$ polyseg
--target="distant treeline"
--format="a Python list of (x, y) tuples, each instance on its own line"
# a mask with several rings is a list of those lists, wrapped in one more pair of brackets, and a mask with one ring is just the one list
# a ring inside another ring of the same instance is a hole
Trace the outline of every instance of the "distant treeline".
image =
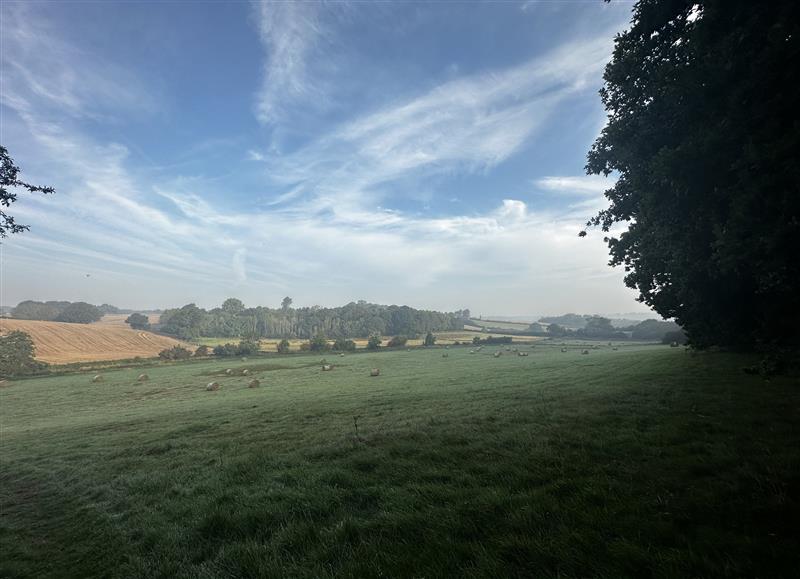
[(571, 329), (555, 322), (551, 322), (547, 325), (540, 323), (532, 323), (529, 328), (529, 333), (533, 335), (555, 337), (569, 337), (593, 339), (601, 339), (655, 341), (685, 343), (686, 338), (680, 326), (673, 321), (646, 320), (630, 326), (619, 328), (614, 327), (611, 320), (600, 316), (578, 316), (574, 314), (568, 314), (564, 316), (541, 318), (542, 322), (559, 319), (569, 322), (575, 323), (579, 317), (583, 320), (583, 325), (577, 329)]
[(344, 338), (367, 337), (374, 335), (393, 335), (414, 336), (433, 331), (459, 330), (463, 328), (465, 312), (444, 313), (435, 311), (419, 310), (406, 306), (372, 304), (363, 301), (353, 302), (341, 307), (327, 308), (317, 306), (298, 308), (284, 307), (280, 308), (258, 307), (248, 308), (238, 299), (232, 298), (225, 301), (222, 306), (208, 311), (191, 304), (175, 309), (165, 310), (161, 315), (159, 331), (184, 339), (190, 339), (203, 336), (216, 337), (281, 338), (307, 339), (320, 335), (331, 339)]
[(15, 308), (5, 308), (5, 312), (17, 319), (45, 321), (53, 321), (77, 323), (90, 323), (99, 320), (104, 314), (132, 314), (135, 310), (124, 309), (108, 304), (98, 306), (82, 302), (56, 301), (42, 301), (27, 300), (19, 303)]
[(100, 320), (104, 313), (100, 307), (84, 302), (52, 301), (42, 302), (27, 300), (20, 303), (10, 311), (13, 318), (28, 320), (53, 321), (86, 324)]

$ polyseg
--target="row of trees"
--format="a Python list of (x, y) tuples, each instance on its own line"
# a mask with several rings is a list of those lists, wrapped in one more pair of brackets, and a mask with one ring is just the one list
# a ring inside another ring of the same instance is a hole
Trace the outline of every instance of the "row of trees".
[(104, 312), (96, 306), (83, 302), (53, 301), (42, 302), (27, 300), (20, 303), (10, 311), (13, 318), (31, 320), (52, 321), (87, 324), (100, 320)]
[(175, 309), (165, 310), (161, 316), (160, 330), (183, 339), (191, 339), (203, 336), (226, 337), (309, 339), (321, 334), (331, 339), (361, 337), (376, 335), (416, 335), (430, 332), (462, 329), (464, 323), (463, 312), (451, 313), (415, 309), (407, 306), (389, 306), (373, 304), (361, 301), (334, 308), (313, 307), (291, 308), (291, 300), (286, 298), (281, 308), (256, 307), (248, 308), (238, 299), (230, 298), (219, 307), (208, 311), (191, 304)]
[(594, 339), (605, 339), (624, 340), (628, 339), (646, 341), (663, 341), (666, 335), (670, 337), (669, 341), (685, 342), (685, 337), (679, 325), (670, 321), (646, 320), (637, 324), (620, 328), (615, 328), (610, 319), (600, 316), (587, 316), (582, 319), (583, 327), (572, 329), (556, 323), (551, 323), (546, 326), (540, 323), (530, 324), (529, 333), (549, 337), (568, 337)]

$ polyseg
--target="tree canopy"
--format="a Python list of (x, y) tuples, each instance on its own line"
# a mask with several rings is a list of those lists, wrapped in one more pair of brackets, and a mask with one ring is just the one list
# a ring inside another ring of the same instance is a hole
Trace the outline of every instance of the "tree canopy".
[(132, 329), (150, 330), (150, 325), (148, 316), (140, 313), (133, 313), (124, 321), (130, 325)]
[(639, 291), (639, 299), (667, 318), (674, 318), (686, 331), (692, 345), (742, 347), (798, 344), (800, 307), (800, 260), (796, 255), (800, 230), (800, 169), (795, 158), (800, 142), (796, 109), (800, 96), (800, 85), (795, 78), (800, 49), (800, 3), (785, 1), (764, 3), (741, 0), (638, 0), (629, 29), (616, 37), (613, 59), (606, 67), (601, 95), (609, 120), (588, 155), (587, 173), (619, 176), (615, 185), (605, 192), (611, 204), (587, 223), (607, 232), (612, 265), (624, 265), (626, 285)]
[(47, 365), (34, 359), (35, 353), (35, 347), (30, 335), (24, 332), (16, 330), (0, 336), (0, 377), (18, 376), (33, 373), (44, 368)]
[[(32, 193), (37, 192), (47, 194), (56, 192), (52, 187), (32, 185), (19, 179), (20, 168), (16, 166), (7, 149), (0, 144), (0, 207), (7, 208), (17, 200), (17, 190), (22, 189)], [(0, 208), (0, 238), (4, 238), (9, 234), (13, 234), (28, 230), (30, 226), (17, 224), (13, 216)]]

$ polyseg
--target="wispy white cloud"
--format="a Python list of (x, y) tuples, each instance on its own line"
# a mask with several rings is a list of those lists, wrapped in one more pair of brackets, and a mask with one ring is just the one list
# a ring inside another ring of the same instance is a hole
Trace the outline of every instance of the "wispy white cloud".
[(544, 191), (567, 195), (592, 196), (600, 196), (608, 189), (614, 186), (615, 180), (599, 175), (585, 175), (583, 176), (549, 176), (543, 177), (534, 181), (536, 187)]
[(3, 76), (2, 103), (15, 109), (27, 111), (46, 111), (78, 118), (107, 119), (113, 110), (152, 112), (156, 107), (155, 101), (139, 80), (123, 69), (91, 53), (79, 49), (62, 39), (55, 24), (35, 13), (30, 5), (22, 3), (5, 3), (3, 7), (3, 45), (2, 58)]
[(419, 177), (439, 173), (486, 171), (507, 159), (526, 145), (559, 104), (575, 93), (586, 89), (589, 80), (598, 78), (612, 47), (609, 33), (554, 49), (547, 54), (506, 70), (474, 75), (448, 81), (423, 94), (409, 98), (347, 122), (293, 154), (285, 156), (262, 154), (270, 178), (275, 184), (294, 187), (303, 183), (305, 195), (295, 192), (292, 199), (305, 201), (303, 210), (355, 214), (381, 203), (381, 197), (389, 194), (383, 185), (412, 175)]
[(324, 27), (320, 18), (321, 4), (317, 2), (294, 2), (263, 0), (257, 3), (258, 21), (261, 40), (266, 53), (263, 84), (257, 98), (256, 113), (260, 123), (271, 124), (282, 119), (288, 107), (300, 102), (308, 104), (313, 100), (318, 101), (324, 97), (321, 87), (309, 71), (309, 59), (324, 36)]

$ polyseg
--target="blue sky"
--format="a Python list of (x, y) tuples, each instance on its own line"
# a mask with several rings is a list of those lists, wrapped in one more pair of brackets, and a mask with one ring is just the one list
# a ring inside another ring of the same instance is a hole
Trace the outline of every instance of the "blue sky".
[(177, 306), (191, 301), (210, 307), (233, 295), (249, 304), (276, 305), (285, 294), (299, 305), (335, 305), (358, 299), (431, 308), (501, 314), (644, 311), (622, 283), (622, 271), (611, 269), (600, 232), (577, 238), (583, 222), (605, 204), (601, 194), (609, 180), (582, 175), (586, 152), (606, 119), (597, 94), (616, 34), (630, 21), (630, 3), (572, 2), (326, 2), (2, 2), (2, 139), (30, 181), (56, 186), (56, 196), (22, 196), (12, 212), (32, 230), (2, 243), (2, 304), (13, 304), (22, 299), (71, 299), (138, 308)]

